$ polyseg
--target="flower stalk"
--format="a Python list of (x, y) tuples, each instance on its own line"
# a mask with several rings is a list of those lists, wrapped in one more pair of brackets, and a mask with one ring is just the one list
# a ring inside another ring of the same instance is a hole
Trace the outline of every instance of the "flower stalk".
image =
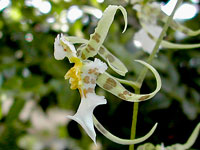
[[(173, 17), (178, 7), (182, 2), (182, 0), (178, 0), (171, 14), (168, 18), (158, 39), (157, 40), (153, 50), (149, 57), (147, 61), (150, 65), (151, 64), (153, 60), (159, 49), (159, 47), (163, 39), (170, 24), (173, 19)], [(137, 101), (135, 104), (134, 102), (133, 111), (133, 116), (131, 130), (131, 139), (134, 139), (136, 135), (136, 130), (137, 116), (138, 112), (139, 104)], [(139, 92), (137, 94), (141, 93), (140, 92), (141, 87), (145, 77), (148, 71), (148, 69), (147, 68), (143, 68), (143, 69), (140, 73), (138, 77), (137, 82), (138, 88), (135, 88), (135, 91)], [(130, 145), (129, 148), (129, 150), (134, 150), (134, 145)]]

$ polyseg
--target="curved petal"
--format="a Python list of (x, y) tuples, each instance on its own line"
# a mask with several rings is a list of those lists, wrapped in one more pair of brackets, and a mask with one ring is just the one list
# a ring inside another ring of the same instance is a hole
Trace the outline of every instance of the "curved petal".
[[(152, 45), (155, 45), (156, 40), (157, 41), (159, 34), (160, 32), (161, 34), (161, 28), (159, 26), (155, 25), (150, 25), (142, 24), (142, 26), (146, 32), (146, 34), (144, 33), (142, 33), (146, 36), (144, 37), (148, 36), (148, 41), (151, 41), (151, 48), (150, 46), (149, 50), (151, 49), (152, 51)], [(196, 44), (178, 44), (166, 41), (167, 40), (162, 40), (161, 45), (163, 48), (178, 49), (187, 49), (196, 48), (200, 47), (200, 43)], [(143, 45), (147, 44), (146, 43), (146, 41), (145, 41), (140, 38), (140, 42), (143, 42), (142, 46)], [(146, 48), (147, 49), (148, 49), (147, 45)], [(153, 39), (153, 43), (152, 41)]]
[(116, 57), (111, 53), (103, 46), (101, 46), (99, 51), (98, 52), (99, 55), (106, 61), (107, 61), (109, 66), (110, 66), (112, 70), (119, 74), (123, 76), (125, 76), (125, 75), (128, 71), (128, 70), (124, 64)]
[(195, 142), (199, 134), (200, 130), (200, 123), (198, 123), (198, 124), (193, 131), (191, 135), (185, 144), (175, 144), (171, 146), (166, 147), (168, 148), (172, 148), (171, 147), (178, 150), (186, 150), (192, 147), (192, 146)]
[(112, 134), (103, 127), (95, 117), (94, 115), (93, 118), (93, 119), (95, 127), (106, 137), (110, 140), (119, 144), (126, 145), (128, 145), (140, 143), (144, 141), (150, 137), (154, 132), (157, 126), (157, 122), (150, 131), (144, 136), (140, 138), (132, 140), (124, 139), (122, 139)]
[(156, 89), (152, 93), (146, 94), (135, 94), (130, 92), (123, 87), (118, 80), (114, 79), (116, 78), (112, 76), (107, 73), (106, 72), (100, 75), (99, 76), (97, 80), (97, 84), (102, 88), (116, 96), (124, 100), (132, 102), (139, 102), (150, 99), (151, 98), (160, 90), (161, 86), (161, 80), (159, 75), (157, 71), (150, 65), (144, 62), (145, 61), (135, 60), (138, 62), (144, 65), (151, 70), (154, 75), (156, 79), (157, 85)]
[(93, 110), (99, 105), (106, 104), (106, 98), (105, 100), (104, 96), (99, 96), (93, 93), (89, 93), (88, 95), (87, 93), (87, 98), (82, 97), (80, 105), (75, 115), (73, 116), (66, 116), (69, 118), (74, 120), (80, 124), (84, 129), (91, 139), (96, 143), (96, 134), (94, 128), (92, 116), (93, 116)]
[[(112, 70), (119, 74), (123, 76), (128, 72), (128, 70), (124, 64), (115, 56), (111, 53), (102, 45), (99, 50), (98, 53), (105, 61), (107, 61), (109, 66), (110, 66)], [(78, 37), (69, 36), (65, 38), (70, 42), (75, 44), (76, 43), (83, 43), (85, 44), (89, 41), (82, 38)]]
[(60, 60), (64, 59), (67, 56), (69, 58), (73, 56), (74, 57), (76, 57), (76, 51), (74, 45), (69, 42), (65, 39), (63, 34), (58, 34), (56, 38), (55, 37), (54, 48), (54, 55), (55, 59)]
[(109, 5), (104, 12), (102, 17), (98, 23), (97, 28), (96, 26), (95, 31), (94, 33), (90, 35), (90, 39), (86, 46), (82, 49), (82, 57), (83, 59), (87, 59), (88, 57), (92, 57), (96, 55), (100, 47), (103, 43), (106, 37), (110, 27), (114, 19), (115, 14), (118, 8), (119, 9), (120, 9), (124, 17), (125, 21), (125, 27), (123, 32), (125, 32), (127, 25), (127, 15), (126, 11), (122, 6), (110, 5)]
[(173, 43), (163, 40), (161, 43), (161, 44), (163, 48), (176, 49), (186, 49), (199, 48), (200, 47), (200, 43), (196, 44), (179, 44)]
[(66, 51), (65, 53), (64, 49), (60, 43), (60, 36), (59, 33), (55, 39), (54, 46), (54, 55), (55, 59), (60, 60), (64, 59), (66, 55)]
[[(143, 24), (142, 26), (144, 27), (145, 31), (142, 31), (144, 32), (146, 31), (148, 33), (144, 33), (142, 34), (146, 36), (143, 37), (147, 37), (147, 36), (149, 37), (145, 39), (149, 39), (146, 41), (151, 41), (151, 44), (150, 45), (147, 46), (147, 44), (146, 46), (147, 42), (140, 38), (140, 41), (144, 42), (142, 44), (142, 45), (145, 51), (146, 50), (152, 51), (153, 48), (152, 48), (155, 44), (155, 43), (157, 40), (159, 34), (155, 34), (155, 31), (153, 35), (153, 32), (149, 32), (152, 31), (153, 28), (149, 28), (153, 26), (152, 25), (148, 25), (148, 26)], [(180, 44), (169, 42), (165, 40), (162, 40), (161, 45), (163, 48), (176, 49), (187, 49), (196, 48), (200, 47), (200, 43), (196, 44)], [(155, 26), (154, 28), (159, 31), (159, 26), (157, 27)], [(148, 49), (148, 46), (151, 48)]]
[(195, 128), (188, 140), (184, 145), (183, 143), (183, 147), (186, 149), (189, 149), (195, 142), (199, 134), (200, 130), (200, 123), (198, 123), (198, 124)]

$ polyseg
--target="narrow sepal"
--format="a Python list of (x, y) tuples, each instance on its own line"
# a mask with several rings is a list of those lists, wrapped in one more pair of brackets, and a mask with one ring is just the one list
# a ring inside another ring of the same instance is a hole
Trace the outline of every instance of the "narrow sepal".
[[(105, 61), (107, 61), (108, 64), (111, 69), (117, 73), (123, 76), (128, 72), (128, 70), (124, 64), (115, 56), (111, 53), (109, 51), (106, 47), (102, 45), (99, 50), (98, 53)], [(78, 43), (82, 43), (86, 44), (88, 41), (88, 40), (78, 37), (69, 36), (65, 38), (70, 42), (74, 44)]]
[(97, 84), (102, 88), (116, 96), (124, 100), (132, 102), (139, 102), (150, 99), (151, 98), (160, 90), (161, 86), (161, 81), (160, 77), (158, 73), (152, 66), (148, 64), (143, 61), (139, 60), (135, 60), (138, 62), (144, 65), (149, 69), (151, 70), (154, 75), (155, 76), (157, 85), (155, 91), (151, 92), (153, 93), (145, 94), (135, 94), (125, 89), (123, 85), (114, 77), (107, 73), (106, 72), (100, 75), (97, 80)]
[(127, 139), (123, 139), (116, 136), (111, 133), (103, 127), (100, 123), (95, 117), (94, 115), (93, 118), (93, 119), (95, 127), (97, 128), (99, 132), (100, 132), (106, 137), (110, 140), (116, 143), (124, 145), (128, 145), (137, 144), (142, 142), (149, 138), (154, 132), (157, 127), (157, 122), (150, 131), (144, 136), (140, 138), (132, 140)]
[(113, 21), (117, 10), (120, 9), (124, 17), (125, 21), (125, 27), (123, 32), (125, 32), (127, 24), (127, 13), (125, 9), (121, 6), (111, 5), (109, 5), (104, 12), (102, 17), (98, 23), (97, 27), (96, 28), (94, 33), (90, 35), (90, 37), (89, 41), (86, 45), (86, 46), (82, 48), (81, 53), (82, 53), (82, 57), (83, 59), (87, 59), (88, 57), (92, 57), (96, 55), (100, 47), (103, 43), (108, 33), (110, 27)]

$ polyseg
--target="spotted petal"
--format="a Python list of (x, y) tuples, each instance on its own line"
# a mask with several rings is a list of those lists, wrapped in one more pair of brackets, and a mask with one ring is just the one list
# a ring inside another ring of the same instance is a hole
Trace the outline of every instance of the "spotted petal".
[(96, 134), (94, 129), (93, 120), (92, 118), (94, 109), (99, 105), (106, 104), (106, 98), (105, 100), (104, 96), (99, 96), (95, 94), (95, 92), (96, 80), (99, 74), (104, 73), (107, 68), (107, 65), (99, 60), (96, 57), (94, 61), (85, 61), (84, 60), (83, 65), (81, 68), (81, 77), (82, 83), (80, 87), (79, 85), (79, 89), (81, 96), (81, 102), (79, 107), (75, 115), (73, 116), (68, 116), (68, 118), (70, 118), (76, 121), (83, 127), (86, 132), (95, 143), (96, 141)]
[(150, 99), (151, 98), (160, 90), (161, 86), (161, 80), (159, 75), (157, 71), (150, 65), (144, 62), (145, 61), (135, 60), (138, 62), (144, 65), (151, 70), (154, 75), (156, 79), (157, 85), (156, 89), (152, 93), (146, 94), (136, 94), (132, 93), (124, 88), (121, 84), (116, 78), (112, 76), (107, 73), (106, 72), (100, 75), (99, 76), (97, 80), (97, 84), (102, 88), (116, 96), (124, 100), (132, 102), (139, 102)]
[(65, 39), (63, 34), (58, 34), (56, 38), (55, 37), (54, 48), (54, 55), (55, 59), (60, 60), (64, 59), (67, 55), (68, 59), (69, 57), (76, 56), (76, 51), (74, 45), (73, 45)]
[[(123, 76), (128, 72), (128, 70), (124, 64), (115, 56), (111, 53), (110, 53), (106, 47), (102, 45), (99, 50), (98, 53), (104, 60), (108, 62), (109, 67), (111, 67), (111, 69), (117, 73)], [(88, 43), (88, 40), (86, 40), (82, 38), (78, 37), (69, 36), (65, 38), (67, 39), (65, 40), (67, 40), (72, 43), (74, 44), (77, 43), (84, 43), (84, 44)]]
[(124, 17), (125, 23), (125, 27), (123, 32), (125, 32), (127, 25), (127, 15), (126, 11), (122, 6), (110, 5), (109, 5), (104, 12), (102, 17), (98, 23), (97, 27), (96, 28), (94, 33), (90, 35), (90, 39), (88, 43), (83, 47), (81, 51), (82, 51), (82, 57), (83, 59), (87, 59), (88, 57), (92, 57), (96, 55), (99, 49), (103, 43), (106, 37), (110, 27), (114, 19), (115, 14), (118, 9), (120, 9)]

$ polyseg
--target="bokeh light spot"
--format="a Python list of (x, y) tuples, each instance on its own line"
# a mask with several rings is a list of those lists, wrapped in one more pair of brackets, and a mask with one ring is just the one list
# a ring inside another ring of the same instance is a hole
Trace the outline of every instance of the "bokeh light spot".
[(142, 46), (141, 42), (136, 40), (133, 41), (135, 46), (139, 48), (143, 47)]
[[(187, 3), (183, 3), (177, 10), (174, 16), (174, 19), (192, 19), (198, 12), (198, 6), (193, 4)], [(177, 0), (171, 0), (165, 5), (161, 6), (161, 10), (168, 15), (170, 15), (172, 12), (177, 2)]]
[(79, 6), (71, 6), (68, 11), (67, 14), (67, 19), (72, 23), (76, 21), (77, 19), (81, 18), (83, 14), (82, 10), (77, 7)]
[(103, 0), (97, 0), (98, 3), (103, 3), (105, 1)]
[(31, 33), (27, 33), (25, 36), (25, 40), (28, 42), (32, 42), (33, 38), (33, 35)]
[(7, 7), (11, 4), (11, 1), (9, 0), (0, 0), (0, 11)]

